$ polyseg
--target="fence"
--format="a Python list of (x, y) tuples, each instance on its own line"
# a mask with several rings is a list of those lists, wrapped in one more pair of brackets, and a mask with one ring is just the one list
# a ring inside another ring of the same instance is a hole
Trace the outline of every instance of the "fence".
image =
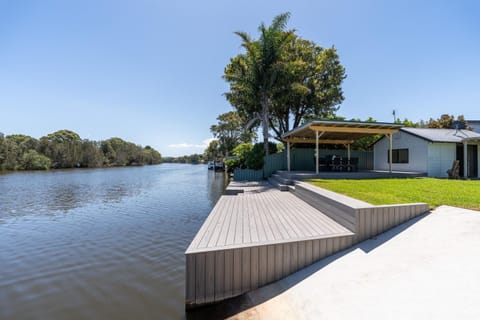
[(262, 169), (258, 170), (248, 169), (235, 169), (234, 172), (234, 181), (258, 181), (263, 179), (264, 177), (263, 171)]
[[(287, 170), (287, 158), (286, 151), (269, 155), (264, 158), (264, 165), (263, 170), (239, 169), (234, 169), (234, 181), (257, 181), (271, 176), (275, 172), (279, 170)], [(291, 149), (291, 171), (315, 171), (315, 149), (307, 149), (299, 148), (297, 149)], [(350, 154), (351, 158), (358, 158), (358, 170), (373, 170), (373, 151), (366, 151), (352, 150)], [(347, 150), (341, 149), (319, 149), (319, 157), (325, 157), (330, 155), (334, 155), (342, 157), (347, 157)]]

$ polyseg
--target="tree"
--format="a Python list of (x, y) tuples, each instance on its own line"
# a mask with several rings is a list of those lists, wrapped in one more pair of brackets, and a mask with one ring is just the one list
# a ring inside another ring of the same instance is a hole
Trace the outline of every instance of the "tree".
[(162, 158), (160, 153), (151, 147), (147, 145), (144, 149), (143, 151), (143, 155), (144, 163), (150, 165), (157, 164), (161, 163)]
[(64, 129), (55, 132), (41, 138), (40, 137), (39, 150), (40, 152), (52, 160), (52, 166), (55, 168), (71, 168), (79, 165), (81, 156), (80, 154), (81, 144), (81, 140), (79, 135), (72, 131)]
[(218, 141), (218, 145), (219, 151), (223, 153), (227, 158), (232, 151), (240, 142), (251, 142), (251, 133), (245, 131), (245, 127), (244, 122), (241, 118), (238, 113), (234, 111), (231, 111), (226, 113), (222, 114), (217, 117), (218, 123), (211, 126), (210, 130), (214, 136)]
[(57, 168), (88, 167), (89, 168), (100, 167), (104, 165), (133, 165), (156, 164), (161, 162), (161, 154), (157, 151), (149, 146), (144, 148), (131, 142), (127, 142), (119, 138), (114, 138), (101, 142), (86, 140), (81, 140), (79, 135), (72, 131), (68, 130), (59, 130), (41, 138), (40, 141), (29, 136), (18, 134), (6, 136), (0, 133), (0, 170), (15, 170), (19, 169), (30, 170)]
[[(14, 135), (9, 135), (5, 137), (5, 138), (10, 146), (10, 150), (11, 154), (9, 155), (11, 163), (9, 167), (14, 170), (17, 167), (21, 167), (22, 160), (23, 154), (32, 149), (36, 149), (38, 145), (38, 140), (30, 136), (25, 135), (21, 134), (12, 134)], [(15, 164), (12, 164), (14, 160)]]
[(3, 140), (2, 147), (2, 156), (0, 157), (2, 161), (0, 169), (3, 170), (14, 170), (18, 169), (19, 165), (18, 158), (19, 153), (17, 144), (13, 140), (6, 138)]
[(291, 39), (282, 58), (282, 70), (272, 98), (272, 115), (270, 119), (271, 127), (275, 133), (275, 138), (280, 141), (283, 134), (288, 131), (299, 126), (306, 119), (333, 118), (339, 106), (344, 99), (341, 84), (346, 77), (344, 68), (340, 63), (335, 47), (325, 49), (312, 42), (296, 36)]
[(405, 117), (403, 121), (398, 118), (395, 121), (396, 124), (401, 124), (405, 126), (406, 127), (419, 127), (420, 125), (420, 123), (415, 123), (411, 121), (406, 118)]
[(221, 153), (220, 149), (219, 142), (218, 140), (212, 140), (207, 147), (204, 152), (204, 156), (206, 159), (207, 160), (216, 160), (217, 158)]
[(104, 162), (104, 156), (99, 143), (95, 141), (86, 140), (82, 140), (81, 145), (80, 167), (92, 168), (101, 167)]
[[(264, 146), (264, 152), (268, 156), (269, 121), (271, 102), (272, 104), (272, 92), (278, 81), (281, 63), (281, 58), (286, 46), (294, 35), (294, 31), (285, 31), (290, 14), (286, 13), (274, 17), (271, 25), (267, 27), (262, 23), (259, 28), (260, 36), (258, 40), (252, 40), (250, 36), (244, 32), (235, 32), (242, 40), (242, 47), (246, 50), (245, 54), (239, 55), (231, 60), (231, 66), (227, 66), (224, 77), (230, 85), (233, 96), (227, 93), (227, 99), (248, 99), (250, 103), (245, 111), (250, 115), (256, 114), (256, 117), (261, 120)], [(241, 92), (246, 94), (245, 98), (238, 97)]]
[(430, 118), (427, 124), (425, 125), (429, 128), (453, 128), (454, 126), (454, 121), (457, 121), (461, 123), (464, 123), (461, 125), (464, 129), (466, 127), (466, 123), (463, 115), (461, 115), (457, 116), (457, 120), (455, 120), (455, 118), (453, 115), (443, 114), (437, 119)]
[(289, 14), (284, 14), (275, 18), (271, 26), (267, 28), (262, 24), (259, 29), (261, 34), (260, 38), (254, 42), (246, 34), (238, 33), (242, 38), (246, 53), (238, 55), (231, 59), (225, 70), (224, 78), (230, 85), (230, 91), (225, 94), (227, 99), (241, 116), (262, 124), (265, 153), (268, 154), (266, 144), (270, 127), (275, 134), (275, 139), (281, 141), (281, 136), (286, 132), (297, 127), (307, 119), (334, 117), (340, 103), (344, 100), (341, 84), (346, 77), (344, 68), (340, 63), (335, 47), (325, 49), (310, 41), (300, 38), (292, 31), (284, 31)]

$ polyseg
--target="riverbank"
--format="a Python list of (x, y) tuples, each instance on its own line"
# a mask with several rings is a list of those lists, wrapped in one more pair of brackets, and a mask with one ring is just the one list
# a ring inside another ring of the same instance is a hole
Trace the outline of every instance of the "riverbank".
[(233, 319), (413, 319), (480, 319), (480, 289), (477, 284), (480, 283), (480, 259), (477, 254), (480, 243), (480, 212), (445, 206), (441, 206), (431, 213), (409, 221), (380, 235), (318, 262), (282, 280), (244, 295), (241, 299), (243, 311), (227, 314)]

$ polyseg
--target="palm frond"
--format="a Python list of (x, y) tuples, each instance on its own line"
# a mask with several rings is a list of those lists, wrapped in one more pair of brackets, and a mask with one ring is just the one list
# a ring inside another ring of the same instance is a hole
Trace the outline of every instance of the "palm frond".
[(287, 12), (276, 16), (272, 21), (272, 23), (269, 29), (277, 31), (284, 31), (290, 17), (290, 12)]

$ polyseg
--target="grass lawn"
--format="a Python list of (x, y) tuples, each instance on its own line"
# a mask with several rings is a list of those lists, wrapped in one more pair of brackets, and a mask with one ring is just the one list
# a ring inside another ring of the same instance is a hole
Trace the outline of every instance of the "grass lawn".
[(410, 179), (376, 179), (354, 180), (337, 180), (311, 179), (308, 182), (320, 187), (339, 193), (376, 205), (395, 204), (419, 202), (428, 203), (431, 209), (441, 205), (447, 205), (465, 208), (469, 209), (480, 210), (480, 181), (460, 180), (453, 180), (429, 178), (412, 178)]

